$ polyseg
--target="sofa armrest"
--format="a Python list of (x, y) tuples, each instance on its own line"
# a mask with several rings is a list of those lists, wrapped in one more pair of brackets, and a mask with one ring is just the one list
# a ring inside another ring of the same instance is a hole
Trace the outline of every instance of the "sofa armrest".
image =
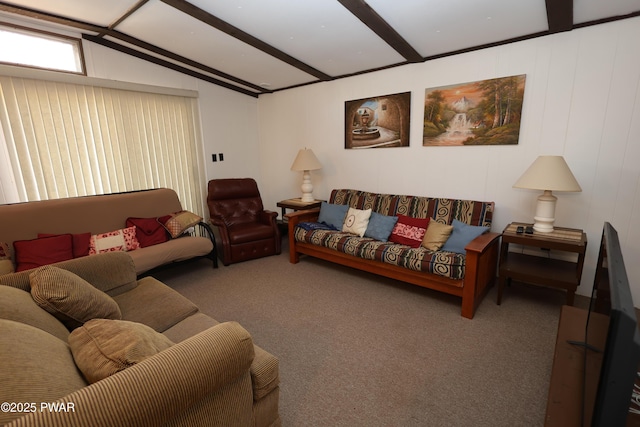
[(72, 411), (36, 411), (14, 421), (10, 426), (46, 426), (50, 425), (107, 427), (116, 426), (128, 427), (133, 426), (164, 425), (188, 410), (215, 392), (219, 394), (216, 398), (227, 403), (243, 400), (253, 401), (253, 391), (247, 386), (246, 395), (225, 396), (224, 387), (235, 381), (243, 374), (248, 375), (254, 355), (254, 347), (250, 334), (236, 322), (229, 322), (214, 326), (151, 357), (138, 364), (59, 399), (56, 403), (65, 403), (67, 408), (72, 407)]
[(289, 232), (296, 225), (301, 222), (316, 222), (319, 216), (320, 208), (314, 208), (312, 209), (304, 210), (300, 210), (285, 214), (284, 217), (287, 221), (289, 225)]
[(498, 257), (500, 237), (500, 233), (488, 232), (477, 237), (465, 247), (466, 252), (465, 263), (465, 274), (463, 288), (462, 311), (462, 317), (473, 318), (476, 309), (484, 296), (495, 280), (497, 272)]
[(468, 252), (484, 253), (491, 245), (494, 241), (500, 237), (500, 233), (491, 232), (487, 232), (477, 237), (468, 244), (464, 249)]
[(299, 262), (299, 255), (296, 249), (295, 230), (296, 225), (302, 222), (316, 222), (319, 216), (320, 208), (314, 208), (312, 209), (295, 211), (284, 215), (284, 219), (287, 221), (288, 225), (289, 250), (290, 256), (290, 262), (295, 264), (295, 263)]

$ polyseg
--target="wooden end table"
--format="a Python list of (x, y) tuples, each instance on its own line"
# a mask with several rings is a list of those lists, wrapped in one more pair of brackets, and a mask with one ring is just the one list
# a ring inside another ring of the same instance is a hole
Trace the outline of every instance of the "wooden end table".
[[(517, 233), (517, 226), (525, 228), (533, 224), (513, 222), (503, 230), (499, 266), (497, 305), (501, 304), (502, 294), (505, 284), (513, 279), (527, 283), (566, 290), (566, 305), (573, 305), (575, 292), (580, 283), (582, 274), (587, 243), (587, 236), (582, 230), (576, 229), (557, 227), (550, 233), (533, 232), (533, 234)], [(524, 254), (524, 247), (530, 247), (542, 250), (554, 250), (577, 254), (577, 261), (570, 261), (528, 254)], [(509, 244), (523, 245), (523, 253), (509, 252)]]
[(277, 203), (277, 207), (281, 208), (282, 219), (279, 222), (282, 234), (287, 234), (287, 222), (285, 216), (287, 208), (294, 211), (300, 210), (311, 209), (315, 208), (320, 207), (323, 200), (315, 200), (311, 202), (302, 202), (301, 198), (294, 198), (290, 199), (283, 200)]

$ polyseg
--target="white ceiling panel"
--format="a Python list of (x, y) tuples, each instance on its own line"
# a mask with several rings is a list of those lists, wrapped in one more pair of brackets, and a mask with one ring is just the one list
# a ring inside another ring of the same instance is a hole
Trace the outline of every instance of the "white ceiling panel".
[(449, 0), (445, 1), (423, 0), (405, 0), (392, 2), (388, 0), (367, 0), (368, 4), (379, 14), (424, 57), (455, 51), (548, 30), (545, 2), (540, 0)]
[(574, 23), (583, 23), (598, 20), (607, 17), (626, 15), (640, 10), (640, 0), (574, 0)]
[(135, 0), (34, 0), (12, 0), (5, 2), (10, 4), (24, 7), (65, 17), (101, 26), (107, 26), (113, 23), (123, 15), (139, 1)]
[(169, 51), (176, 52), (185, 57), (257, 85), (264, 85), (270, 90), (315, 81), (314, 77), (232, 37), (161, 2), (152, 0), (117, 27), (119, 31), (148, 42)]
[(213, 2), (209, 0), (192, 0), (191, 3), (278, 49), (315, 68), (329, 75), (336, 76), (354, 73), (366, 69), (370, 69), (405, 62), (404, 58), (388, 45), (336, 0), (295, 1), (289, 0), (234, 0)]
[(619, 19), (640, 19), (640, 0), (279, 0), (0, 0), (0, 16), (31, 22), (37, 27), (47, 24), (57, 32), (73, 31), (73, 35), (81, 34), (85, 40), (124, 52), (252, 96), (267, 92), (363, 73), (408, 62), (418, 62), (463, 51), (471, 51), (486, 45), (500, 45), (514, 40), (546, 35)]

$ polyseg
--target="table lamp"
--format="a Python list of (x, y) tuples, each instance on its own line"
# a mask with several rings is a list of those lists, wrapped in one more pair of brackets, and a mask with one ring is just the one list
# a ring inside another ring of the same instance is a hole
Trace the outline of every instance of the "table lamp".
[(313, 202), (314, 200), (312, 193), (313, 189), (310, 177), (310, 171), (321, 169), (322, 166), (311, 149), (305, 149), (300, 149), (291, 167), (291, 170), (296, 171), (303, 171), (303, 181), (301, 187), (302, 193), (301, 202)]
[(548, 233), (553, 231), (553, 224), (555, 220), (555, 210), (557, 198), (552, 193), (552, 191), (581, 192), (581, 188), (571, 171), (566, 162), (562, 156), (539, 156), (512, 187), (519, 188), (542, 190), (543, 194), (538, 196), (533, 228), (537, 232)]

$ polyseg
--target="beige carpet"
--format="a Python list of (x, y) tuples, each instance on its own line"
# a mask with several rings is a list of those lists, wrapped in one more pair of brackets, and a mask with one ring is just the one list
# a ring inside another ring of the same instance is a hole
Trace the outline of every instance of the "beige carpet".
[(307, 257), (295, 265), (289, 264), (286, 246), (281, 255), (213, 269), (207, 261), (188, 264), (155, 275), (193, 301), (206, 313), (220, 321), (236, 320), (251, 333), (256, 343), (279, 358), (281, 382), (280, 411), (284, 426), (539, 426), (543, 424), (558, 318), (564, 295), (558, 291), (519, 284), (506, 288), (501, 307), (495, 304), (495, 286), (481, 304), (473, 321), (460, 317), (460, 299)]

